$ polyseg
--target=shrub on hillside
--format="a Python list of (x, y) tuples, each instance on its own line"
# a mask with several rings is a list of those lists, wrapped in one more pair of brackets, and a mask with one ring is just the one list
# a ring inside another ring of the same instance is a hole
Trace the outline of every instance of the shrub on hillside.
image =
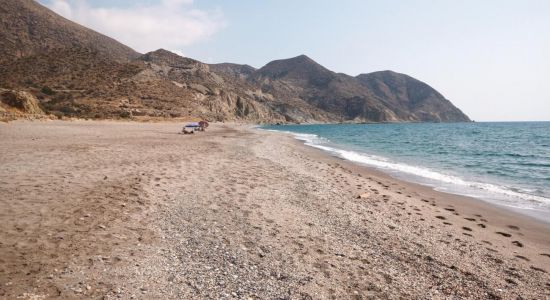
[(47, 95), (52, 95), (56, 93), (50, 88), (51, 87), (45, 86), (43, 88), (42, 86), (41, 92)]
[(119, 114), (120, 117), (123, 118), (130, 118), (132, 117), (132, 113), (129, 111), (121, 111)]
[(59, 119), (61, 120), (62, 118), (63, 120), (64, 114), (65, 113), (58, 111), (54, 111), (50, 113), (55, 116)]

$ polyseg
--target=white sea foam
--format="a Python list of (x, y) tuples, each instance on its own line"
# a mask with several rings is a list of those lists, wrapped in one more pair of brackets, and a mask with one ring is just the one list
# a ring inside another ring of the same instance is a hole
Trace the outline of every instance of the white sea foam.
[(502, 186), (486, 183), (471, 181), (455, 176), (446, 174), (423, 167), (394, 162), (384, 157), (337, 148), (333, 146), (325, 139), (314, 134), (292, 133), (296, 139), (304, 141), (305, 144), (328, 152), (347, 160), (381, 169), (397, 175), (407, 175), (412, 176), (413, 181), (431, 186), (438, 190), (494, 201), (502, 205), (525, 209), (539, 209), (545, 207), (548, 209), (550, 205), (550, 199), (534, 195), (514, 191)]

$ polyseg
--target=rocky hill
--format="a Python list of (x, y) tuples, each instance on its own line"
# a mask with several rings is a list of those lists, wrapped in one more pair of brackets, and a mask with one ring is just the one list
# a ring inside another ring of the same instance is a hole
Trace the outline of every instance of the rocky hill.
[(81, 47), (90, 48), (109, 55), (112, 59), (124, 61), (137, 57), (138, 53), (126, 46), (110, 38), (62, 17), (32, 0), (1, 0), (0, 11), (0, 49), (1, 53), (0, 60), (11, 60), (60, 48)]
[(375, 98), (373, 94), (357, 80), (350, 76), (333, 72), (315, 62), (304, 54), (295, 58), (273, 61), (257, 71), (253, 76), (251, 80), (260, 85), (263, 90), (273, 94), (278, 99), (284, 102), (300, 100), (329, 114), (331, 120), (340, 122), (347, 121), (372, 121), (376, 122), (389, 121), (400, 121), (394, 114)]
[(356, 77), (330, 71), (305, 55), (271, 62), (259, 70), (247, 65), (229, 64), (205, 64), (194, 59), (182, 57), (162, 49), (141, 55), (129, 48), (107, 37), (69, 21), (30, 0), (4, 0), (5, 5), (0, 6), (0, 14), (3, 26), (0, 30), (0, 88), (28, 92), (38, 99), (38, 106), (47, 113), (63, 116), (94, 118), (125, 118), (146, 116), (169, 118), (173, 117), (202, 118), (219, 121), (240, 120), (250, 122), (380, 122), (423, 121), (438, 122), (469, 121), (468, 117), (440, 94), (426, 84), (406, 75), (387, 71), (360, 75)]
[(365, 74), (361, 74), (356, 77), (362, 84), (376, 95), (380, 99), (389, 106), (393, 107), (397, 117), (401, 119), (408, 118), (413, 121), (434, 121), (441, 122), (464, 121), (469, 121), (468, 117), (441, 94), (425, 83), (404, 74), (397, 73), (392, 71), (382, 71)]

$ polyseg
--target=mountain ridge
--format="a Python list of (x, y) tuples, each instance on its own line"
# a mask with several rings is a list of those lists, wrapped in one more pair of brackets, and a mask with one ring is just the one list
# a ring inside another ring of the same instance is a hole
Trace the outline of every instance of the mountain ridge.
[(0, 37), (8, 37), (21, 43), (0, 42), (0, 87), (30, 92), (37, 98), (42, 109), (46, 112), (64, 116), (93, 118), (166, 117), (203, 118), (220, 121), (240, 121), (261, 123), (376, 122), (442, 122), (469, 121), (468, 117), (437, 91), (426, 84), (407, 75), (389, 71), (374, 72), (352, 76), (331, 71), (304, 54), (285, 59), (274, 60), (258, 69), (250, 66), (230, 63), (208, 64), (161, 49), (141, 54), (112, 39), (65, 19), (31, 0), (6, 0), (7, 5), (0, 8), (3, 23), (15, 23), (0, 30)]

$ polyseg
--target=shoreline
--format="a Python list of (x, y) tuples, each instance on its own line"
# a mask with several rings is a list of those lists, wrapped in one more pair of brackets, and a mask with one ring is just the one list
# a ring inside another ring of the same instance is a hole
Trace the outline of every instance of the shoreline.
[(235, 299), (296, 298), (300, 299), (363, 298), (471, 298), (550, 298), (550, 226), (502, 210), (476, 200), (438, 192), (326, 154), (287, 135), (254, 129), (252, 125), (214, 124), (207, 131), (191, 135), (180, 135), (181, 123), (155, 123), (70, 121), (0, 123), (0, 134), (6, 143), (0, 144), (0, 221), (0, 298), (39, 298)]
[(550, 225), (550, 211), (539, 210), (535, 209), (519, 207), (499, 203), (500, 200), (488, 199), (481, 195), (469, 195), (459, 191), (459, 187), (452, 187), (452, 190), (435, 184), (431, 184), (418, 179), (419, 178), (426, 180), (435, 180), (425, 178), (420, 175), (408, 173), (398, 170), (384, 170), (384, 168), (379, 168), (375, 166), (342, 157), (338, 154), (332, 152), (337, 151), (342, 151), (351, 152), (355, 154), (363, 155), (363, 153), (353, 150), (349, 150), (344, 146), (337, 144), (332, 144), (335, 146), (327, 146), (325, 150), (325, 145), (308, 145), (309, 141), (304, 138), (299, 138), (298, 135), (317, 135), (313, 134), (273, 129), (265, 129), (260, 125), (256, 127), (259, 130), (264, 130), (288, 135), (299, 141), (303, 145), (309, 148), (314, 149), (332, 157), (338, 158), (356, 165), (361, 166), (388, 176), (393, 179), (429, 188), (435, 191), (445, 194), (454, 195), (483, 202), (487, 204), (509, 212), (532, 218), (539, 222)]
[(441, 206), (458, 207), (465, 211), (471, 215), (477, 214), (477, 212), (486, 212), (492, 215), (503, 229), (512, 218), (516, 222), (524, 224), (532, 224), (526, 228), (537, 231), (536, 236), (543, 236), (550, 237), (550, 220), (545, 221), (526, 213), (522, 213), (520, 209), (497, 204), (478, 198), (436, 190), (434, 187), (394, 177), (390, 174), (367, 165), (360, 164), (331, 154), (326, 151), (307, 145), (302, 141), (294, 138), (291, 133), (285, 132), (277, 132), (277, 134), (282, 134), (289, 135), (294, 141), (297, 147), (300, 147), (302, 151), (310, 153), (316, 159), (326, 161), (335, 161), (360, 174), (364, 177), (371, 178), (375, 180), (386, 181), (393, 185), (397, 185), (405, 187), (404, 191), (431, 199), (437, 198)]

